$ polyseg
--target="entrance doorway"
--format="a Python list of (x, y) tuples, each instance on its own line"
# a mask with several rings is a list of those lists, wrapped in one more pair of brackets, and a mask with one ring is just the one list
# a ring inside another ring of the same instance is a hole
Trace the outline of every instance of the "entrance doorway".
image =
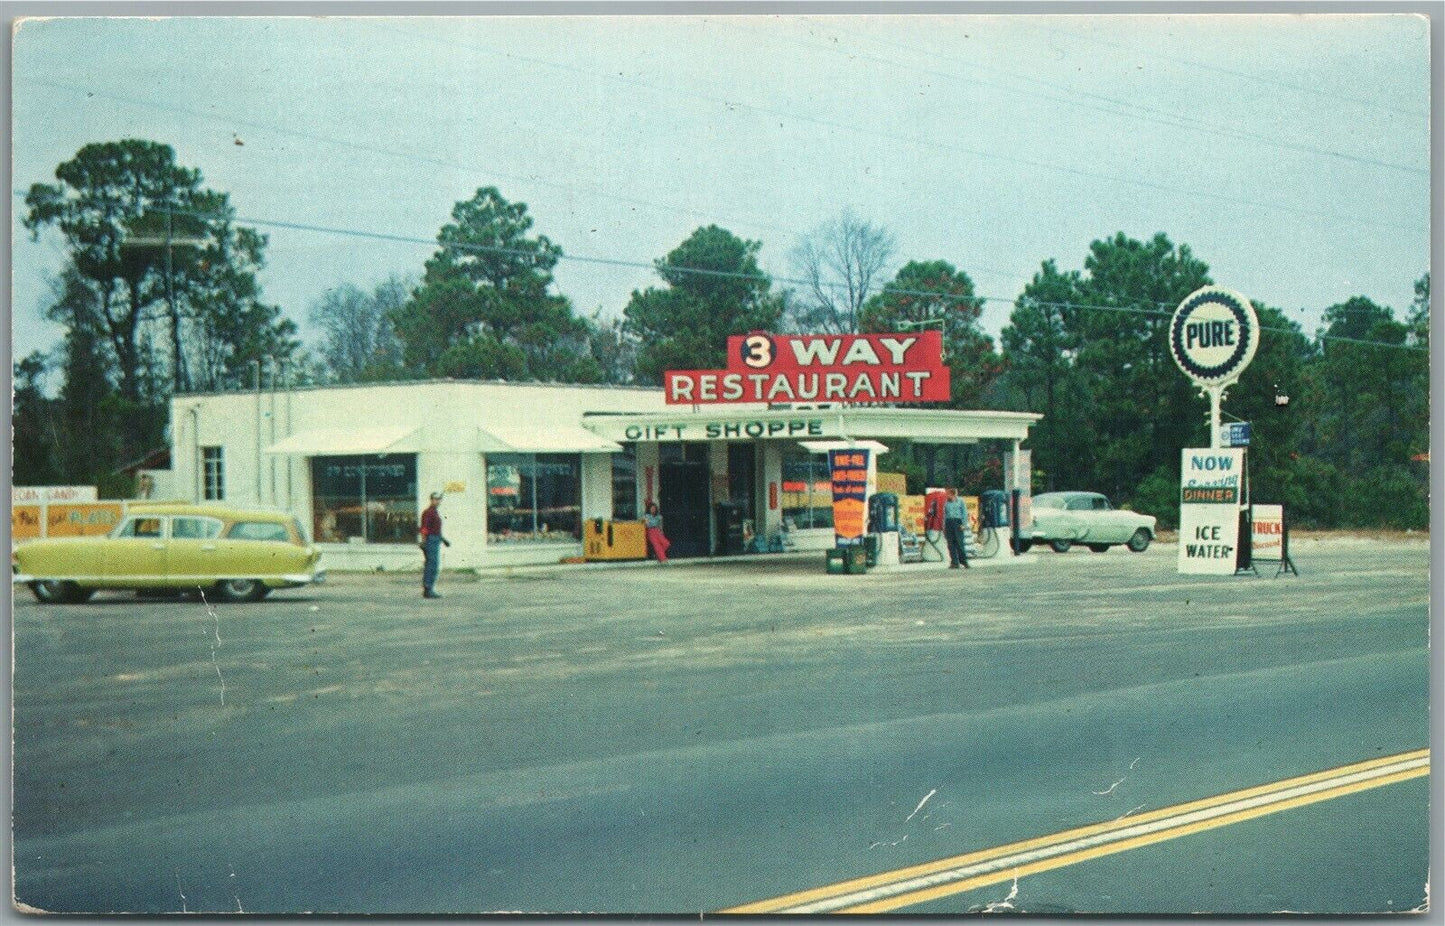
[(670, 542), (669, 558), (703, 557), (710, 553), (709, 538), (709, 478), (708, 445), (704, 443), (664, 443), (659, 445), (659, 501), (667, 537)]

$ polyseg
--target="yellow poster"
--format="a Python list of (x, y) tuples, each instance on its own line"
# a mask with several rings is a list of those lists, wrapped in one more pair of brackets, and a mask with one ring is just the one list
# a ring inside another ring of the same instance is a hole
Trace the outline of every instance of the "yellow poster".
[(902, 527), (916, 535), (923, 535), (925, 531), (925, 520), (926, 500), (924, 495), (905, 495), (900, 498), (900, 522)]
[(906, 494), (906, 474), (900, 473), (877, 472), (876, 477), (876, 491), (881, 492), (893, 493), (902, 496)]
[(105, 535), (119, 522), (122, 509), (121, 503), (91, 503), (84, 504), (50, 505), (47, 514), (47, 537), (72, 537)]
[(36, 505), (21, 505), (12, 507), (12, 541), (35, 539), (40, 538), (40, 507)]
[(968, 515), (969, 529), (976, 534), (978, 532), (980, 524), (980, 500), (978, 496), (965, 496), (963, 499), (965, 503)]

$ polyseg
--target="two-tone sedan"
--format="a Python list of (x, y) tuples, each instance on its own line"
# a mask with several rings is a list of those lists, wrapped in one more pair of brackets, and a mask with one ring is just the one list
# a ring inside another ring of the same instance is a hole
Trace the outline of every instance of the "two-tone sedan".
[(13, 555), (15, 584), (26, 584), (41, 603), (81, 603), (101, 589), (133, 589), (142, 594), (191, 590), (224, 601), (257, 601), (274, 589), (302, 586), (324, 580), (324, 571), (317, 568), (320, 553), (311, 545), (296, 517), (281, 512), (237, 509), (225, 506), (156, 503), (130, 506), (118, 525), (106, 537), (64, 538), (31, 541), (18, 546)]
[(1105, 495), (1092, 492), (1049, 492), (1032, 497), (1032, 516), (1031, 543), (1047, 543), (1055, 552), (1066, 553), (1075, 544), (1085, 545), (1094, 552), (1104, 552), (1114, 545), (1124, 545), (1133, 552), (1145, 552), (1156, 535), (1157, 518), (1131, 511), (1113, 508)]

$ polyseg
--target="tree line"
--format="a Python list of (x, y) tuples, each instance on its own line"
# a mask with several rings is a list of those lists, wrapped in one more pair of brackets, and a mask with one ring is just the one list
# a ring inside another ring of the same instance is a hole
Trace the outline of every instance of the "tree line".
[[(723, 367), (727, 335), (756, 330), (825, 334), (941, 329), (952, 380), (951, 407), (1042, 412), (1030, 437), (1035, 489), (1090, 489), (1173, 523), (1178, 514), (1179, 448), (1208, 445), (1207, 403), (1173, 364), (1166, 341), (1171, 308), (1211, 279), (1207, 263), (1162, 233), (1145, 242), (1119, 234), (1092, 242), (1078, 270), (1047, 259), (1017, 298), (998, 346), (979, 324), (984, 304), (966, 270), (942, 258), (896, 261), (893, 233), (848, 211), (805, 234), (787, 256), (796, 276), (781, 287), (758, 265), (762, 245), (715, 225), (702, 226), (653, 264), (659, 283), (632, 293), (619, 318), (579, 314), (553, 279), (563, 248), (535, 230), (526, 206), (487, 186), (454, 206), (420, 272), (362, 286), (341, 282), (306, 307), (316, 341), (304, 347), (296, 324), (264, 299), (258, 281), (268, 237), (237, 222), (227, 194), (206, 188), (200, 171), (177, 164), (168, 144), (127, 140), (87, 145), (26, 195), (24, 225), (35, 235), (58, 231), (67, 258), (44, 312), (66, 331), (60, 347), (13, 362), (14, 484), (98, 484), (106, 495), (129, 494), (125, 465), (164, 444), (167, 400), (174, 394), (252, 388), (266, 377), (294, 385), (449, 378), (657, 385), (665, 369)], [(1309, 336), (1279, 308), (1255, 304), (1264, 331), (1256, 358), (1224, 402), (1227, 416), (1253, 423), (1250, 465), (1255, 500), (1285, 503), (1294, 523), (1312, 527), (1428, 527), (1429, 277), (1426, 273), (1402, 316), (1361, 296), (1324, 309), (1324, 327)], [(883, 461), (915, 482), (983, 488), (1000, 484), (997, 449), (903, 445)], [(43, 386), (51, 373), (61, 382), (53, 397)]]

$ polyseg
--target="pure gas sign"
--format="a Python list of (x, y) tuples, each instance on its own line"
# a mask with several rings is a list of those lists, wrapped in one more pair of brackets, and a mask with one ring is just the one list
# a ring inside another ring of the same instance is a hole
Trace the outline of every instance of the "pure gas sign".
[(1252, 360), (1258, 345), (1258, 321), (1253, 307), (1245, 297), (1230, 290), (1212, 286), (1199, 289), (1182, 302), (1172, 317), (1170, 331), (1170, 348), (1176, 363), (1185, 374), (1202, 387), (1223, 387), (1235, 381)]

